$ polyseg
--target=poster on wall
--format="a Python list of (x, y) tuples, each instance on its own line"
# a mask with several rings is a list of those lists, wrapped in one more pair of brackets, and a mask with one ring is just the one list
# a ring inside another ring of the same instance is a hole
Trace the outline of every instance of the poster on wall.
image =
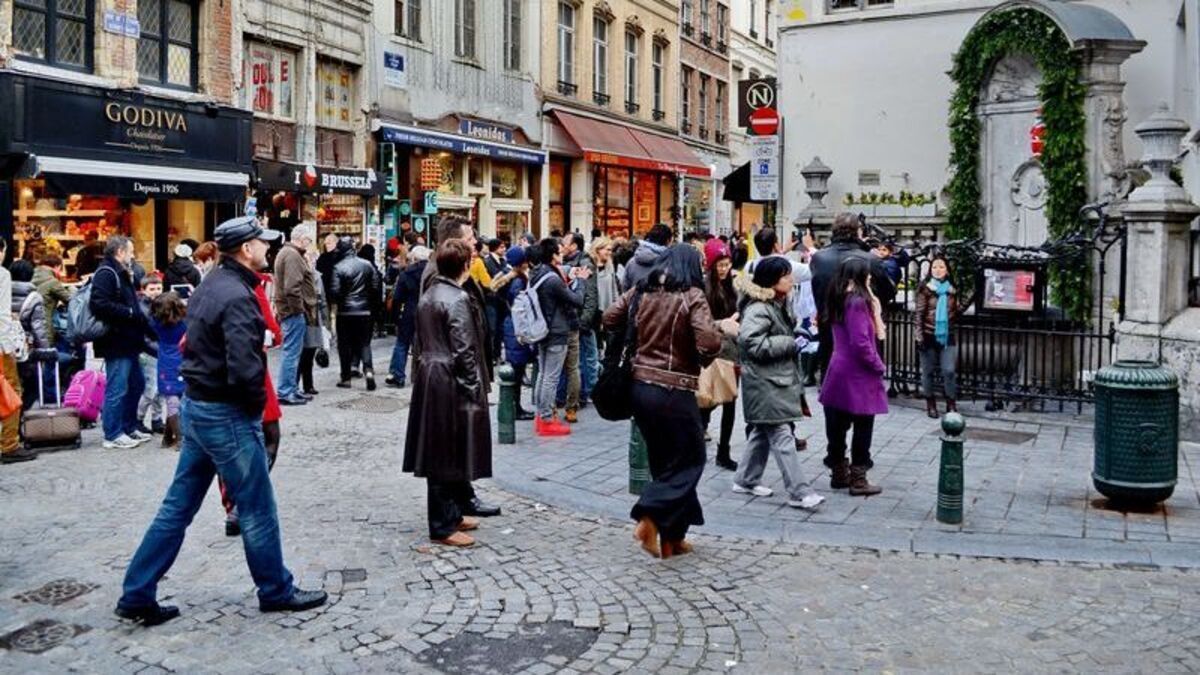
[(292, 116), (292, 76), (294, 56), (288, 52), (264, 45), (248, 42), (245, 66), (246, 72), (245, 81), (249, 84), (248, 89), (249, 103), (253, 111), (263, 113), (288, 117)]
[(325, 62), (319, 62), (317, 72), (318, 87), (317, 118), (318, 125), (333, 126), (344, 126), (351, 123), (351, 90), (353, 77), (351, 72), (347, 67)]

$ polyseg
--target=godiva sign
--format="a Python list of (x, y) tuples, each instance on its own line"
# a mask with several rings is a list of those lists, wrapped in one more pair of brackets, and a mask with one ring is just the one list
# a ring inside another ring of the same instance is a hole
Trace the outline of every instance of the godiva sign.
[(5, 102), (0, 117), (0, 153), (8, 152), (156, 164), (185, 168), (236, 169), (247, 174), (250, 170), (252, 113), (210, 103), (186, 102), (129, 91), (112, 90), (0, 71), (0, 100)]

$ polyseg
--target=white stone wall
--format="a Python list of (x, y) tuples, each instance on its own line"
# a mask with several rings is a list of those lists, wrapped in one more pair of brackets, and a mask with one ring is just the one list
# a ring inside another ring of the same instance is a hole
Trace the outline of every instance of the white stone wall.
[[(894, 9), (825, 14), (823, 1), (811, 0), (806, 21), (783, 20), (780, 38), (781, 113), (789, 120), (786, 137), (783, 217), (789, 221), (808, 204), (799, 170), (817, 154), (834, 170), (826, 203), (836, 207), (846, 192), (860, 192), (857, 182), (859, 170), (879, 170), (883, 184), (862, 190), (881, 192), (941, 190), (948, 178), (949, 145), (946, 118), (953, 84), (948, 75), (954, 51), (980, 16), (999, 1), (898, 0)], [(1148, 43), (1144, 51), (1133, 56), (1123, 67), (1128, 122), (1125, 131), (1125, 155), (1131, 161), (1140, 156), (1141, 148), (1131, 129), (1151, 114), (1158, 101), (1166, 101), (1200, 129), (1196, 92), (1200, 70), (1197, 66), (1195, 3), (1188, 3), (1188, 30), (1178, 26), (1180, 3), (1115, 0), (1086, 0), (1119, 16), (1138, 38)], [(1189, 161), (1188, 183), (1194, 187), (1198, 181), (1196, 160)]]

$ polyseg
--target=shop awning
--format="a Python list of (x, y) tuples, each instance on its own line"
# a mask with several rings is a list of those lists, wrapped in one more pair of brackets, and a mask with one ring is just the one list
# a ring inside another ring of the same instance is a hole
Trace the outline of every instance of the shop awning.
[(546, 152), (528, 147), (493, 142), (456, 134), (377, 122), (377, 130), (383, 142), (431, 148), (455, 153), (481, 156), (503, 161), (514, 161), (532, 164), (544, 164), (546, 160)]
[(624, 125), (607, 122), (562, 111), (556, 109), (552, 112), (575, 142), (584, 152), (584, 158), (589, 162), (672, 173), (680, 173), (692, 176), (707, 178), (711, 176), (711, 172), (681, 140), (655, 134)]
[(48, 156), (37, 156), (28, 162), (34, 167), (29, 174), (45, 181), (47, 191), (53, 194), (81, 194), (108, 195), (130, 198), (184, 199), (236, 202), (245, 198), (250, 176), (245, 173), (192, 169)]
[(750, 163), (748, 162), (731, 171), (722, 181), (723, 185), (722, 197), (724, 201), (739, 203), (768, 203), (760, 200), (754, 200), (750, 198)]

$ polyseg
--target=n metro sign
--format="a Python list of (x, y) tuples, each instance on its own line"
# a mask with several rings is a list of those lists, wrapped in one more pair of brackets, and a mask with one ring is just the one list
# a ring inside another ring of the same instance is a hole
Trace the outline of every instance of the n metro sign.
[(738, 82), (738, 127), (751, 127), (751, 115), (757, 110), (764, 108), (777, 108), (777, 96), (776, 79), (772, 78), (742, 80)]

